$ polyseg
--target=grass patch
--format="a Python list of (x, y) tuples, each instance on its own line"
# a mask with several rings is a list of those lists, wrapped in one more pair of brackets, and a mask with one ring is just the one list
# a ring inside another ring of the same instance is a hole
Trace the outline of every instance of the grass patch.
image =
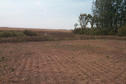
[(109, 57), (111, 56), (106, 56), (107, 59), (111, 58)]
[(6, 60), (8, 58), (2, 57), (0, 57), (0, 62), (2, 62)]
[(14, 72), (16, 70), (14, 68), (10, 68), (10, 72)]
[(19, 37), (32, 36), (37, 36), (37, 33), (29, 30), (26, 30), (22, 31), (0, 31), (0, 36), (1, 38), (4, 37), (2, 38), (7, 37)]
[(21, 37), (26, 35), (22, 32), (14, 31), (1, 31), (0, 33), (0, 37)]
[(126, 36), (126, 25), (118, 29), (118, 35), (121, 36)]
[(23, 33), (27, 36), (37, 36), (37, 33), (34, 32), (29, 30), (24, 30)]

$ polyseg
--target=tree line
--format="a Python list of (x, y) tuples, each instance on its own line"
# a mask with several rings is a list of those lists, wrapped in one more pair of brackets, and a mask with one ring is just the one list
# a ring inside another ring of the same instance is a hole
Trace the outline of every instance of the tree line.
[[(92, 15), (90, 14), (80, 14), (79, 19), (79, 23), (80, 27), (78, 29), (77, 25), (78, 26), (77, 22), (74, 26), (75, 26), (75, 28), (74, 32), (76, 33), (80, 32), (79, 33), (83, 34), (84, 33), (88, 33), (89, 31), (89, 35), (91, 31), (91, 34), (95, 32), (95, 34), (99, 33), (100, 34), (116, 34), (120, 31), (123, 32), (126, 36), (126, 28), (124, 26), (126, 23), (126, 0), (95, 0), (94, 2), (93, 0), (92, 9)], [(87, 28), (88, 23), (90, 23), (91, 27), (92, 28)], [(121, 28), (123, 29), (120, 29)], [(125, 33), (124, 32), (125, 30)]]

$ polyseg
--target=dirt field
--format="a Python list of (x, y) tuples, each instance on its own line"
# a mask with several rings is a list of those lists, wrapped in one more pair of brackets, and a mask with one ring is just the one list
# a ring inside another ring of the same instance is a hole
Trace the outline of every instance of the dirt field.
[(1, 57), (0, 64), (0, 84), (126, 84), (126, 41), (108, 40), (85, 40), (79, 41), (81, 40), (78, 40), (74, 41), (61, 41), (41, 42), (37, 42), (17, 43), (0, 43), (0, 59)]

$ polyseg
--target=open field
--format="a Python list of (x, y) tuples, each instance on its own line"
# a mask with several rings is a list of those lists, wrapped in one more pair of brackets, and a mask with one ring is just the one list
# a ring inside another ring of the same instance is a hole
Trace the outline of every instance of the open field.
[(49, 42), (49, 41), (41, 42), (37, 42), (17, 43), (0, 43), (0, 84), (126, 84), (126, 41), (112, 40), (75, 40), (71, 41), (53, 41)]

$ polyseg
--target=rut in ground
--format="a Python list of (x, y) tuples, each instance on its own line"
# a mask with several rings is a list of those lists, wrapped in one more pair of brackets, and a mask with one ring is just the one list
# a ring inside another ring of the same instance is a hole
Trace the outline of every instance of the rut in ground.
[[(87, 40), (83, 41), (66, 41), (46, 42), (39, 42), (19, 43), (14, 44), (12, 43), (6, 43), (0, 44), (0, 50), (1, 56), (3, 56), (7, 58), (7, 60), (0, 62), (1, 67), (0, 72), (0, 84), (126, 84), (126, 43), (125, 41), (99, 40)], [(10, 68), (3, 68), (2, 65), (3, 65), (5, 64)]]

